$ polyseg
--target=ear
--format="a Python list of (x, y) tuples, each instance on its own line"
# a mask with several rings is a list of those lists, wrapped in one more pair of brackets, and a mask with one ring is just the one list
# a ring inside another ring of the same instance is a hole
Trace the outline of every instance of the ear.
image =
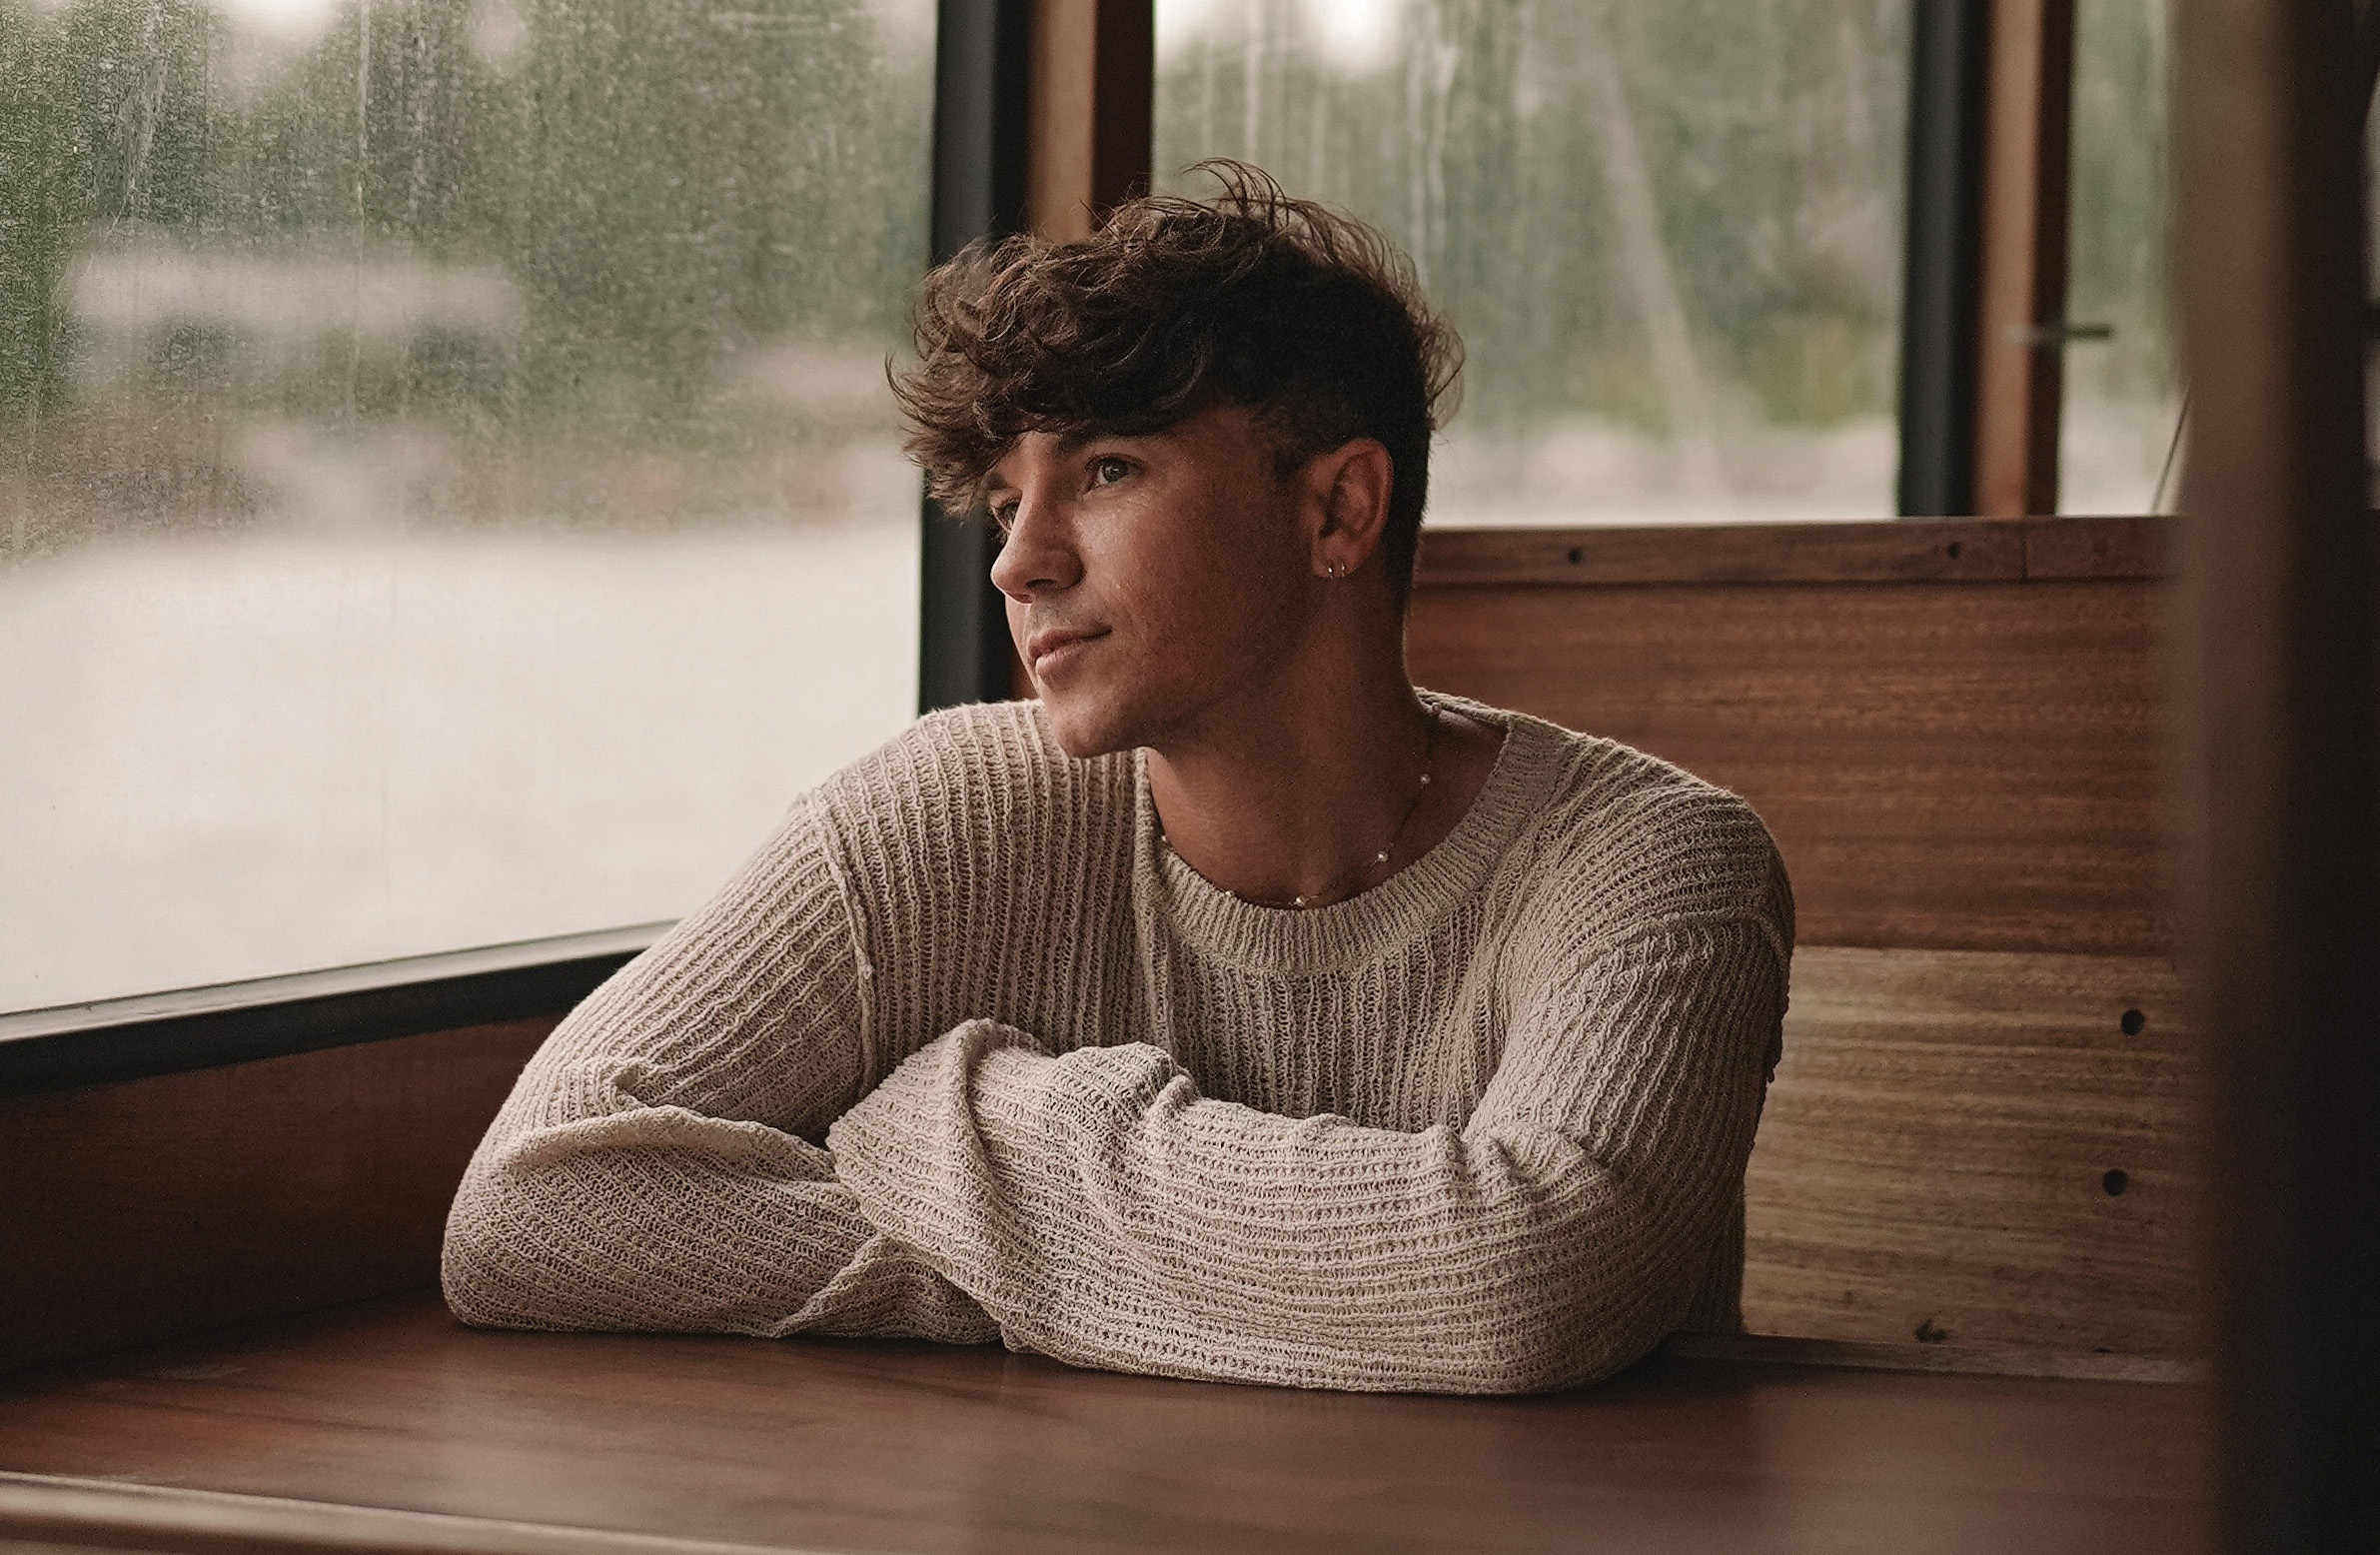
[(1345, 577), (1361, 569), (1377, 551), (1388, 517), (1394, 477), (1393, 462), (1383, 443), (1363, 437), (1310, 461), (1303, 474), (1313, 570), (1319, 575)]

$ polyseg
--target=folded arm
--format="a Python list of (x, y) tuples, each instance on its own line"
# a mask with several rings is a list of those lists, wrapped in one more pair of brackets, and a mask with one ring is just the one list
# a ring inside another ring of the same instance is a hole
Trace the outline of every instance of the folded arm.
[(962, 1342), (996, 1338), (996, 1329), (972, 1300), (869, 1221), (815, 1139), (868, 1081), (862, 981), (846, 903), (821, 821), (803, 805), (717, 897), (598, 989), (561, 1025), (529, 1065), (470, 1165), (449, 1218), (442, 1268), (449, 1305), (465, 1321), (486, 1326), (914, 1336)]
[(1563, 1387), (1607, 1374), (1641, 1355), (1683, 1318), (1743, 1179), (1783, 1005), (1785, 962), (1775, 929), (1751, 919), (1671, 923), (1549, 969), (1539, 996), (1516, 1013), (1498, 1069), (1467, 1125), (1406, 1132), (1361, 1126), (1330, 1113), (1296, 1120), (1206, 1098), (1161, 1049), (1140, 1043), (1051, 1054), (1012, 1027), (970, 1021), (920, 1050), (831, 1127), (836, 1167), (870, 1221), (910, 1246), (993, 1316), (1010, 1343), (1082, 1364), (1187, 1377), (1354, 1389), (1504, 1392)]

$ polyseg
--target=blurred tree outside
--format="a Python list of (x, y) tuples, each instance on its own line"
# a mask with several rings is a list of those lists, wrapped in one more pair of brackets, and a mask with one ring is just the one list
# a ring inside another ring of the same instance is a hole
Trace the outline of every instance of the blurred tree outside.
[[(1880, 518), (1892, 513), (1910, 0), (1159, 0), (1158, 174), (1161, 186), (1197, 192), (1181, 170), (1203, 156), (1235, 156), (1270, 170), (1294, 193), (1320, 198), (1378, 223), (1408, 254), (1468, 345), (1465, 407), (1446, 439), (1433, 516), (1462, 523)], [(2078, 346), (2068, 365), (2088, 417), (2155, 423), (2169, 389), (2162, 289), (2163, 0), (2083, 0), (2075, 91), (2074, 290), (2078, 306), (2117, 324), (2110, 346)], [(2133, 441), (2083, 466), (2083, 480), (2134, 480), (2156, 461)]]
[[(2106, 340), (2070, 343), (2065, 360), (2060, 510), (2069, 514), (2150, 512), (2178, 418), (2179, 387), (2166, 303), (2165, 260), (2169, 238), (2165, 175), (2167, 82), (2170, 66), (2167, 0), (2082, 0), (2077, 8), (2071, 158), (2068, 320), (2110, 326)], [(2169, 511), (2176, 493), (2170, 480), (2161, 498)]]
[(266, 501), (235, 447), (246, 424), (420, 424), (474, 452), (480, 478), (416, 505), (431, 520), (466, 518), (477, 503), (531, 500), (546, 519), (605, 506), (587, 479), (518, 473), (546, 451), (680, 458), (662, 481), (684, 510), (757, 501), (748, 485), (699, 467), (860, 422), (887, 436), (880, 361), (899, 342), (908, 283), (922, 268), (930, 39), (861, 0), (751, 0), (743, 9), (612, 0), (342, 0), (311, 38), (265, 33), (200, 0), (0, 0), (0, 469), (14, 467), (13, 544), (33, 547), (86, 531), (241, 521)]
[(1896, 375), (1907, 0), (1399, 0), (1365, 7), (1320, 0), (1161, 0), (1157, 151), (1161, 179), (1188, 192), (1178, 170), (1201, 156), (1235, 156), (1268, 168), (1296, 193), (1322, 198), (1379, 224), (1408, 254), (1467, 342), (1465, 405), (1451, 438), (1449, 504), (1483, 503), (1477, 522), (1527, 510), (1533, 479), (1548, 520), (1589, 511), (1615, 460), (1641, 465), (1632, 493), (1657, 517), (1812, 517), (1793, 498), (1826, 499), (1825, 472), (1809, 469), (1812, 435), (1848, 435), (1882, 465), (1848, 519), (1888, 513), (1891, 406)]
[[(899, 347), (905, 296), (925, 246), (920, 201), (887, 196), (924, 180), (931, 40), (869, 0), (756, 0), (743, 10), (656, 0), (338, 0), (312, 37), (266, 34), (204, 0), (0, 0), (0, 451), (16, 469), (15, 543), (125, 526), (240, 522), (275, 502), (236, 418), (433, 426), (481, 460), (473, 479), (410, 505), (418, 522), (478, 522), (528, 502), (546, 518), (615, 512), (582, 458), (647, 460), (618, 485), (681, 517), (765, 501), (748, 456), (764, 437), (799, 446), (854, 418), (890, 434), (861, 360)], [(1581, 493), (1634, 493), (1651, 517), (1878, 517), (1889, 509), (1909, 0), (1161, 0), (1157, 149), (1161, 186), (1201, 156), (1234, 155), (1382, 225), (1466, 338), (1466, 396), (1443, 502), (1480, 518), (1595, 517)], [(2173, 393), (2161, 299), (2163, 0), (2084, 0), (2076, 59), (2072, 317), (2115, 325), (2114, 340), (2069, 354), (2068, 466), (2086, 491), (2134, 479)], [(342, 265), (357, 280), (343, 309), (332, 278)]]

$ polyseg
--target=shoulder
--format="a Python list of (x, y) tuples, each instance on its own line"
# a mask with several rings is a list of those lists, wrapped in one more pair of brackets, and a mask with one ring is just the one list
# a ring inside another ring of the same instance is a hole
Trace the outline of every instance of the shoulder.
[(1531, 739), (1548, 750), (1543, 803), (1512, 864), (1526, 876), (1519, 894), (1524, 920), (1568, 940), (1617, 941), (1642, 931), (1695, 921), (1738, 920), (1757, 925), (1787, 954), (1792, 938), (1791, 894), (1781, 853), (1761, 816), (1747, 799), (1666, 761), (1612, 740), (1573, 731), (1517, 713), (1498, 712), (1515, 738)]
[(871, 852), (909, 852), (947, 859), (955, 852), (983, 859), (1056, 841), (1089, 825), (1094, 830), (1130, 817), (1135, 772), (1129, 752), (1085, 761), (1069, 758), (1048, 731), (1036, 702), (965, 705), (925, 715), (883, 745), (833, 774), (807, 797), (847, 839)]

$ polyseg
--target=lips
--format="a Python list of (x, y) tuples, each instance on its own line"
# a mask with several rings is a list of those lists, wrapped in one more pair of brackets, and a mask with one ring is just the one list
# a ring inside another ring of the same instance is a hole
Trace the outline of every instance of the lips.
[(1025, 658), (1032, 673), (1038, 676), (1078, 655), (1084, 646), (1107, 635), (1105, 629), (1045, 629), (1032, 635), (1027, 641)]

